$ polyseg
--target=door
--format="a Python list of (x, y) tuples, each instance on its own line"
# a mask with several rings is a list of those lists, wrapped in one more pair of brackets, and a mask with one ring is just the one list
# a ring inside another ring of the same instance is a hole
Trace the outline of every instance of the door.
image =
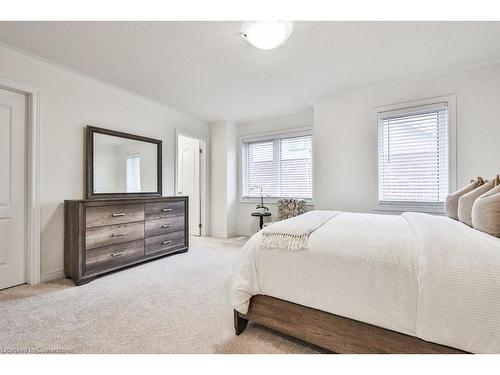
[(201, 143), (199, 139), (178, 134), (177, 181), (177, 191), (178, 195), (189, 196), (189, 233), (196, 236), (201, 236), (201, 215), (200, 182), (200, 157)]
[(25, 139), (26, 125), (26, 96), (8, 90), (0, 89), (0, 289), (26, 283), (25, 260), (26, 256), (25, 251), (25, 174), (26, 170), (25, 159), (26, 143)]

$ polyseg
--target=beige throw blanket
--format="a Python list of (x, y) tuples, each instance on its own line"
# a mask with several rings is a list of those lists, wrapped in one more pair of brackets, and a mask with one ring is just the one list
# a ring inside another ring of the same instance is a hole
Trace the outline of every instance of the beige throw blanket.
[(310, 234), (326, 222), (339, 213), (339, 211), (328, 211), (314, 210), (289, 219), (274, 223), (264, 228), (262, 232), (262, 239), (261, 248), (276, 248), (291, 251), (295, 251), (300, 249), (307, 248), (308, 239)]

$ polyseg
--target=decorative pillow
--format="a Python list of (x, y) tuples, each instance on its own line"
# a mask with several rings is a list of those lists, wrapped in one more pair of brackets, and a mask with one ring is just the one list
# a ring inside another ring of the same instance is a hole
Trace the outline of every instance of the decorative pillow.
[(278, 208), (278, 212), (279, 220), (283, 220), (303, 214), (305, 211), (305, 200), (299, 200), (291, 198), (289, 199), (281, 199), (277, 201)]
[(458, 219), (462, 222), (472, 227), (472, 221), (471, 214), (473, 205), (476, 199), (496, 186), (499, 178), (499, 175), (496, 178), (488, 182), (486, 182), (482, 185), (471, 191), (459, 197), (458, 206)]
[(448, 217), (458, 220), (458, 202), (460, 197), (465, 194), (471, 191), (484, 184), (484, 180), (479, 176), (477, 180), (459, 190), (454, 193), (447, 196), (445, 204), (445, 212)]
[(474, 228), (500, 238), (500, 185), (499, 185), (485, 193), (478, 198), (476, 200), (473, 205), (472, 212), (472, 223)]

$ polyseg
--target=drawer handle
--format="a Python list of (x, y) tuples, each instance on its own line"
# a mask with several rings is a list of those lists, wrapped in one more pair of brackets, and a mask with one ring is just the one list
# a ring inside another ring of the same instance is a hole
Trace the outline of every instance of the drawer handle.
[(125, 213), (116, 213), (112, 214), (112, 217), (120, 217), (125, 216)]
[(126, 235), (123, 233), (114, 233), (110, 235), (113, 237), (120, 237)]
[(162, 212), (170, 212), (173, 210), (170, 208), (164, 208), (163, 207)]
[(172, 243), (172, 240), (166, 240), (168, 241), (163, 241), (162, 244), (163, 245)]
[(126, 252), (124, 251), (120, 251), (122, 252), (113, 253), (109, 254), (112, 256), (110, 257), (116, 257), (121, 256)]
[(168, 228), (172, 226), (170, 225), (164, 224), (166, 225), (161, 225), (161, 228)]

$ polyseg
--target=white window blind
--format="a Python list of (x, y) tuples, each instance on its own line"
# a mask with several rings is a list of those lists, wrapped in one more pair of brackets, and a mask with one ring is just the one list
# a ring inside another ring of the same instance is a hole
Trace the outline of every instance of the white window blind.
[(379, 206), (392, 205), (441, 208), (448, 192), (448, 122), (447, 103), (434, 104), (379, 113), (378, 118), (378, 200)]
[(242, 197), (260, 197), (261, 192), (267, 196), (277, 198), (288, 197), (308, 199), (312, 199), (312, 137), (310, 133), (303, 135), (283, 135), (278, 137), (255, 140), (244, 140), (242, 146)]

